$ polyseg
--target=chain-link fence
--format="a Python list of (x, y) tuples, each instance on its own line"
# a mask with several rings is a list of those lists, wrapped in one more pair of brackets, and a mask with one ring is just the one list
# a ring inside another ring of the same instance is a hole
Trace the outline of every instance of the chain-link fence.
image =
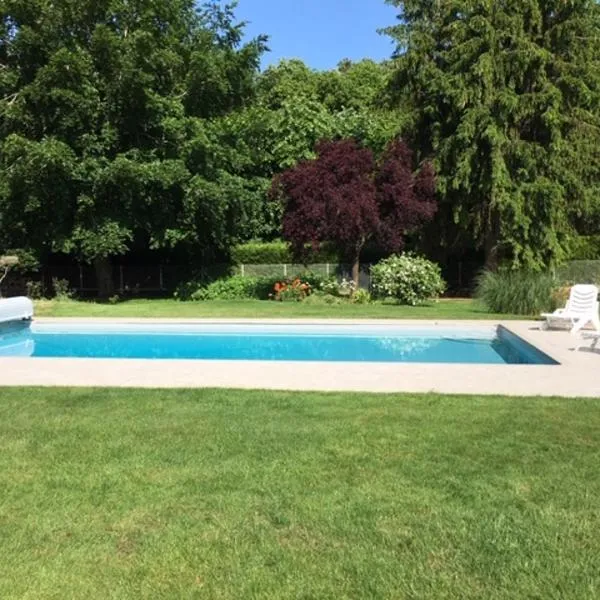
[[(63, 265), (43, 267), (39, 272), (25, 273), (12, 272), (3, 285), (2, 292), (5, 296), (10, 296), (28, 293), (32, 283), (37, 288), (39, 293), (52, 295), (55, 280), (67, 282), (65, 287), (82, 296), (94, 296), (99, 291), (95, 269), (90, 265), (81, 265)], [(179, 283), (187, 278), (191, 278), (189, 266), (164, 265), (118, 265), (113, 267), (113, 286), (116, 293), (122, 295), (163, 295), (172, 294)]]
[[(310, 265), (294, 264), (282, 264), (260, 265), (245, 265), (215, 264), (206, 266), (172, 265), (113, 265), (113, 287), (116, 294), (123, 296), (164, 296), (171, 295), (181, 283), (192, 280), (209, 282), (218, 278), (234, 274), (249, 277), (279, 277), (283, 279), (310, 271), (326, 277), (335, 277), (339, 280), (351, 278), (352, 265), (328, 263)], [(83, 265), (63, 265), (45, 267), (38, 272), (25, 274), (15, 272), (10, 274), (2, 288), (2, 292), (6, 297), (31, 293), (31, 282), (37, 287), (37, 293), (53, 295), (55, 279), (66, 282), (65, 287), (83, 297), (94, 297), (98, 291), (97, 277), (93, 266)], [(370, 285), (370, 264), (361, 265), (360, 276), (360, 286), (368, 289)]]
[[(133, 264), (114, 265), (113, 270), (113, 285), (116, 294), (123, 296), (171, 296), (179, 284), (193, 279), (206, 282), (235, 273), (247, 277), (275, 277), (288, 278), (310, 271), (328, 277), (336, 277), (339, 281), (353, 277), (351, 264), (325, 263), (307, 265), (288, 263), (277, 264), (245, 264), (234, 266), (227, 264), (215, 264), (204, 266), (189, 265)], [(2, 295), (7, 296), (28, 294), (28, 282), (33, 282), (43, 294), (52, 295), (54, 279), (66, 281), (68, 288), (83, 297), (92, 297), (97, 294), (98, 288), (95, 270), (91, 265), (58, 265), (45, 267), (38, 272), (25, 274), (15, 271), (9, 274), (2, 286)], [(480, 263), (456, 261), (443, 268), (443, 274), (448, 284), (449, 291), (454, 295), (468, 296), (472, 291), (474, 278), (481, 267)], [(600, 261), (573, 261), (558, 268), (557, 275), (560, 279), (574, 283), (600, 283)], [(369, 289), (371, 284), (370, 263), (360, 265), (360, 287)]]
[[(283, 263), (279, 264), (242, 264), (234, 267), (234, 273), (247, 277), (281, 277), (282, 279), (296, 276), (308, 271), (322, 276), (335, 278), (339, 280), (352, 278), (352, 265), (340, 263), (323, 263), (306, 265), (290, 263)], [(371, 268), (371, 264), (368, 263), (360, 265), (359, 283), (361, 288), (369, 289), (371, 282), (370, 272)]]

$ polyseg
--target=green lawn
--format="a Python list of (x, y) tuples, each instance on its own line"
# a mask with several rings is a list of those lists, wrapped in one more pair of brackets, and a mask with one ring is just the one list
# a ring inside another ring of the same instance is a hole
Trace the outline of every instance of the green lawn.
[(111, 317), (198, 318), (202, 317), (225, 318), (247, 318), (251, 317), (266, 318), (369, 318), (412, 319), (507, 319), (511, 316), (489, 314), (483, 307), (473, 300), (461, 299), (447, 299), (430, 305), (415, 307), (384, 304), (356, 305), (349, 304), (339, 305), (317, 305), (292, 302), (287, 303), (254, 300), (232, 301), (184, 302), (173, 300), (133, 300), (112, 304), (89, 302), (63, 301), (40, 301), (36, 303), (36, 315), (41, 316), (64, 317)]
[(582, 400), (280, 393), (200, 390), (190, 391), (0, 389), (0, 598), (6, 599), (272, 598), (551, 599), (595, 599), (600, 597), (600, 476), (600, 400)]

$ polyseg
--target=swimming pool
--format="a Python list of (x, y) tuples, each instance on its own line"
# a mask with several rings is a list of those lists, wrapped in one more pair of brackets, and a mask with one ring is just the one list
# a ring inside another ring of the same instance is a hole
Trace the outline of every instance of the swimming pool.
[(34, 323), (5, 326), (0, 330), (0, 356), (83, 358), (165, 359), (346, 362), (478, 364), (531, 364), (546, 365), (557, 364), (554, 360), (503, 327), (443, 327), (437, 326), (411, 327), (399, 325), (351, 325), (202, 324), (142, 324)]

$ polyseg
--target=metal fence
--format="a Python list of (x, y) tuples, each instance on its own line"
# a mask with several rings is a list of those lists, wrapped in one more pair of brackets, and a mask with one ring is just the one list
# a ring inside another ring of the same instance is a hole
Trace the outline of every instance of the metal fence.
[[(113, 285), (116, 293), (123, 295), (162, 295), (171, 294), (180, 282), (190, 277), (191, 267), (182, 265), (115, 265), (113, 269)], [(61, 280), (65, 282), (67, 288), (83, 296), (94, 296), (98, 291), (96, 272), (92, 266), (83, 265), (64, 265), (43, 267), (39, 272), (21, 274), (16, 272), (9, 275), (3, 286), (2, 293), (7, 296), (27, 293), (28, 282), (32, 282), (41, 286), (41, 292), (52, 293), (54, 280)]]
[[(352, 265), (336, 263), (324, 263), (307, 265), (288, 263), (276, 264), (245, 264), (234, 266), (227, 264), (216, 264), (201, 266), (190, 264), (123, 264), (113, 266), (113, 284), (116, 293), (122, 296), (171, 296), (179, 284), (193, 279), (207, 282), (227, 275), (238, 274), (247, 277), (291, 277), (310, 271), (328, 277), (335, 277), (339, 280), (351, 278)], [(17, 272), (11, 272), (2, 285), (2, 295), (7, 296), (26, 294), (28, 282), (37, 282), (48, 295), (52, 293), (54, 279), (66, 281), (69, 288), (79, 295), (91, 297), (97, 294), (98, 288), (95, 270), (91, 265), (56, 265), (45, 267), (39, 272), (24, 274)], [(449, 293), (469, 296), (472, 290), (474, 278), (480, 267), (479, 263), (456, 261), (444, 267), (443, 274), (449, 285)], [(600, 261), (574, 261), (564, 265), (556, 271), (559, 279), (571, 282), (600, 283)], [(371, 283), (371, 264), (365, 262), (360, 269), (360, 286), (369, 290)]]
[[(253, 265), (245, 265), (216, 264), (203, 266), (187, 265), (114, 265), (113, 270), (113, 286), (116, 294), (123, 296), (164, 296), (173, 294), (179, 284), (193, 279), (206, 282), (229, 275), (235, 274), (247, 277), (292, 277), (309, 271), (328, 277), (335, 277), (339, 280), (351, 278), (352, 265), (327, 263), (310, 265), (289, 264)], [(39, 285), (42, 293), (52, 295), (54, 279), (66, 282), (66, 287), (78, 295), (91, 297), (97, 294), (98, 288), (96, 273), (92, 266), (82, 265), (58, 265), (45, 267), (38, 272), (24, 274), (15, 272), (11, 273), (2, 287), (2, 292), (6, 297), (28, 293), (28, 283), (32, 282)], [(361, 265), (360, 280), (361, 287), (370, 288), (370, 264)]]
[[(283, 263), (279, 264), (268, 264), (264, 265), (252, 264), (242, 264), (234, 267), (234, 273), (246, 277), (279, 277), (284, 278), (293, 277), (307, 272), (311, 272), (326, 277), (335, 277), (339, 280), (352, 278), (352, 265), (340, 263), (323, 263), (306, 265), (290, 263)], [(359, 286), (367, 289), (370, 288), (371, 280), (370, 272), (371, 268), (371, 263), (360, 264)]]

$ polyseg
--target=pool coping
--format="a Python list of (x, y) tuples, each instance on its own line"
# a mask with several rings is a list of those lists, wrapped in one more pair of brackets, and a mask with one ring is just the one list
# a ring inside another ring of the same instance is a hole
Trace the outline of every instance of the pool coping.
[(40, 323), (185, 324), (239, 324), (382, 325), (449, 328), (502, 326), (556, 361), (559, 365), (485, 365), (402, 363), (349, 363), (274, 361), (164, 360), (132, 359), (0, 358), (0, 386), (129, 387), (156, 388), (221, 388), (348, 392), (432, 392), (452, 394), (583, 397), (600, 397), (600, 377), (594, 375), (600, 365), (600, 353), (574, 351), (581, 339), (563, 331), (543, 331), (537, 321), (467, 320), (297, 319), (229, 319), (35, 318)]

